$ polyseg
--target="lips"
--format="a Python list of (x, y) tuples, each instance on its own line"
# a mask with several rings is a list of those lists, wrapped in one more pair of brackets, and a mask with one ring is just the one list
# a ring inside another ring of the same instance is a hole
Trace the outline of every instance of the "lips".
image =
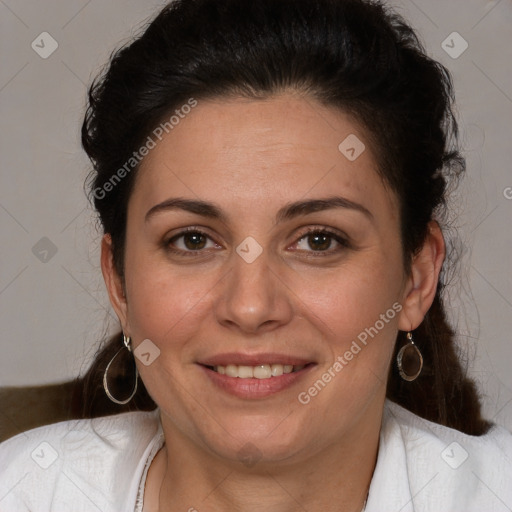
[(289, 387), (299, 380), (317, 364), (304, 358), (275, 353), (255, 354), (248, 354), (232, 353), (230, 354), (220, 354), (202, 360), (199, 364), (204, 370), (208, 378), (219, 388), (231, 394), (241, 398), (263, 398), (283, 390)]

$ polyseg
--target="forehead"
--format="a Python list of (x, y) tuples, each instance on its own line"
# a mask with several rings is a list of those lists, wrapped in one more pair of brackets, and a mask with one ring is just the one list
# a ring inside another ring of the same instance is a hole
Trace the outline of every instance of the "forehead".
[(139, 170), (133, 194), (133, 201), (137, 207), (149, 207), (170, 197), (182, 196), (220, 202), (226, 207), (238, 212), (277, 209), (282, 203), (294, 201), (303, 197), (321, 197), (341, 193), (349, 199), (363, 201), (388, 210), (394, 216), (395, 202), (392, 193), (386, 188), (377, 172), (377, 164), (363, 128), (349, 116), (339, 110), (322, 106), (313, 99), (282, 95), (264, 100), (251, 100), (239, 98), (202, 101), (159, 139), (155, 139), (156, 145), (143, 160)]

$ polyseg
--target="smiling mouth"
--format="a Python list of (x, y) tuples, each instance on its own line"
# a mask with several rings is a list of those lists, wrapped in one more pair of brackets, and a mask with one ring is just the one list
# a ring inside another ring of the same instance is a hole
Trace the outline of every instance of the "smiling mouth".
[(284, 374), (294, 373), (304, 369), (308, 365), (292, 365), (275, 363), (277, 364), (263, 364), (254, 366), (238, 365), (231, 364), (224, 366), (219, 365), (213, 366), (209, 366), (205, 365), (207, 368), (215, 372), (228, 377), (244, 379), (270, 379), (274, 377), (279, 377)]

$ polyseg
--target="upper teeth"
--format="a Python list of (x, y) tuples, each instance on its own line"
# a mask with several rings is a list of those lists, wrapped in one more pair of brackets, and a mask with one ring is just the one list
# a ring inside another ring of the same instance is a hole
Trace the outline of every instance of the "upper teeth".
[(273, 364), (272, 365), (266, 364), (254, 366), (235, 365), (231, 364), (226, 366), (215, 366), (214, 370), (220, 374), (224, 374), (230, 377), (236, 377), (245, 379), (250, 378), (265, 379), (273, 377), (277, 377), (283, 374), (301, 370), (306, 365), (299, 365), (295, 366), (291, 365)]

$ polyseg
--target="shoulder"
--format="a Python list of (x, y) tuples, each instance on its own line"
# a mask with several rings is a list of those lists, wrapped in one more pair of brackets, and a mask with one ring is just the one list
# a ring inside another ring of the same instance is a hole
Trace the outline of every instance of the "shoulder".
[(445, 510), (454, 511), (492, 511), (505, 510), (512, 505), (512, 434), (502, 427), (495, 425), (483, 436), (470, 436), (456, 430), (423, 419), (394, 403), (387, 401), (383, 426), (383, 436), (395, 436), (395, 445), (398, 438), (403, 447), (408, 479), (414, 503), (421, 510), (435, 510), (441, 507)]
[(37, 428), (20, 434), (0, 444), (0, 510), (24, 511), (33, 510), (89, 510), (94, 505), (103, 511), (119, 510), (119, 496), (126, 496), (133, 493), (137, 478), (144, 465), (144, 455), (161, 430), (159, 419), (159, 410), (148, 412), (134, 412), (98, 418), (67, 421)]
[[(385, 414), (393, 418), (400, 429), (402, 437), (410, 449), (420, 449), (426, 445), (433, 447), (447, 447), (446, 443), (456, 443), (468, 450), (468, 455), (478, 460), (487, 459), (501, 453), (504, 463), (512, 463), (506, 455), (512, 455), (512, 434), (504, 428), (498, 425), (493, 425), (487, 433), (481, 436), (471, 436), (454, 429), (429, 421), (418, 416), (395, 403), (387, 401)], [(457, 446), (453, 445), (446, 455), (451, 455), (451, 450), (457, 451)], [(459, 454), (455, 453), (455, 457), (461, 462)], [(461, 456), (465, 455), (461, 452)], [(447, 458), (445, 454), (441, 454)]]

